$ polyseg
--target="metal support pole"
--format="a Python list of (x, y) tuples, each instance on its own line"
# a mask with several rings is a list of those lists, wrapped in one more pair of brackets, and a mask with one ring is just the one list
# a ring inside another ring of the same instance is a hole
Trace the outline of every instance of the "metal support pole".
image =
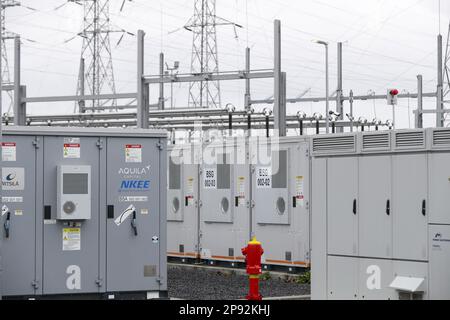
[(233, 126), (233, 114), (230, 112), (228, 116), (229, 120), (228, 118), (229, 121), (228, 126), (229, 134), (230, 138), (232, 136)]
[(436, 127), (440, 128), (444, 126), (443, 107), (443, 46), (443, 42), (442, 35), (438, 35), (438, 55), (437, 70), (438, 74), (437, 79), (438, 79), (437, 90), (437, 98), (436, 119)]
[(420, 129), (423, 128), (423, 79), (422, 75), (418, 75), (417, 78), (417, 88), (418, 92), (417, 105), (417, 111), (415, 114), (415, 120), (416, 118), (415, 125), (416, 129)]
[(299, 126), (300, 132), (300, 136), (303, 136), (304, 130), (304, 124), (302, 119), (300, 120), (299, 121)]
[(14, 124), (18, 126), (25, 126), (26, 124), (26, 102), (23, 102), (22, 99), (26, 97), (26, 88), (25, 86), (21, 86), (20, 89), (20, 97), (19, 102), (20, 100), (20, 105), (18, 111), (18, 113), (14, 115)]
[(278, 127), (280, 137), (284, 137), (287, 135), (286, 116), (286, 109), (287, 87), (287, 76), (285, 72), (282, 72), (281, 83), (281, 97), (279, 113), (279, 129)]
[(349, 95), (350, 113), (350, 123), (351, 123), (350, 127), (350, 131), (353, 132), (354, 130), (354, 116), (353, 111), (354, 95), (352, 90), (351, 90)]
[[(343, 120), (344, 118), (343, 95), (343, 59), (342, 44), (340, 41), (338, 44), (338, 82), (336, 96), (336, 110), (340, 115), (337, 120)], [(343, 132), (343, 128), (338, 128), (338, 132)]]
[(248, 134), (247, 132), (248, 137), (251, 137), (251, 124), (252, 126), (251, 114), (252, 113), (248, 112), (247, 119), (247, 126)]
[(21, 46), (20, 37), (16, 36), (14, 39), (14, 109), (13, 107), (14, 113), (14, 125), (19, 125), (19, 119), (18, 115), (20, 114), (21, 100), (21, 77), (20, 79), (21, 73)]
[[(159, 108), (157, 109), (161, 110), (164, 110), (165, 108), (164, 88), (164, 82), (163, 84), (162, 80), (159, 86), (159, 104), (158, 102)], [(163, 80), (164, 76), (164, 53), (160, 53), (160, 79)]]
[(330, 124), (329, 117), (329, 110), (330, 112), (329, 105), (329, 60), (328, 45), (329, 44), (325, 45), (326, 51), (326, 132), (328, 135), (329, 131)]
[(316, 134), (319, 135), (320, 133), (320, 122), (318, 119), (316, 122)]
[[(244, 103), (245, 109), (246, 111), (250, 111), (251, 105), (251, 85), (250, 80), (248, 77), (245, 81), (245, 99)], [(250, 64), (250, 48), (246, 48), (246, 73), (249, 74), (250, 72), (251, 65)]]
[[(86, 59), (82, 58), (80, 60), (80, 65), (79, 76), (80, 74), (79, 81), (80, 91), (80, 95), (83, 96), (85, 95), (85, 60)], [(85, 100), (81, 100), (78, 102), (80, 114), (81, 113), (85, 113), (86, 112), (85, 105)]]
[[(2, 106), (2, 78), (0, 75), (0, 159), (2, 159), (2, 142), (3, 144), (2, 135), (2, 117), (3, 113)], [(2, 264), (2, 247), (3, 237), (0, 237), (0, 300), (2, 300), (2, 275), (3, 271)], [(0, 29), (0, 44), (2, 43), (2, 33)], [(3, 49), (1, 45), (0, 46), (0, 57), (3, 57), (2, 56), (2, 51)], [(2, 68), (2, 59), (0, 58), (0, 70), (4, 70)], [(0, 13), (0, 27), (2, 24), (2, 16)], [(2, 169), (2, 161), (0, 161), (0, 172)], [(0, 194), (0, 199), (2, 196), (2, 194)], [(1, 7), (1, 2), (0, 5)]]
[(267, 114), (266, 119), (266, 137), (269, 138), (270, 136), (270, 118)]
[(280, 136), (286, 136), (285, 117), (285, 111), (283, 116), (283, 107), (282, 105), (283, 101), (282, 95), (283, 77), (281, 69), (281, 20), (275, 20), (274, 25), (274, 107), (273, 112), (275, 120), (274, 121), (274, 128), (276, 133)]
[(332, 123), (332, 133), (335, 134), (336, 132), (336, 126), (334, 120)]
[(144, 81), (144, 39), (145, 35), (144, 31), (140, 30), (139, 29), (137, 37), (138, 44), (137, 45), (138, 49), (137, 62), (137, 127), (140, 128), (147, 129), (149, 126), (149, 110), (148, 105), (146, 102), (146, 95)]

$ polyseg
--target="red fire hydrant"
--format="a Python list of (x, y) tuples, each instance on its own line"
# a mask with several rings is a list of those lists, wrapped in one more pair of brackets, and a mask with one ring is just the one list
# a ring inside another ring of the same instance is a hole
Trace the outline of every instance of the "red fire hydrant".
[(249, 276), (249, 295), (245, 298), (248, 300), (262, 300), (262, 297), (259, 292), (259, 278), (262, 273), (261, 264), (261, 258), (264, 252), (260, 242), (256, 240), (256, 237), (253, 237), (246, 247), (242, 249), (242, 253), (246, 258), (247, 269), (247, 273)]

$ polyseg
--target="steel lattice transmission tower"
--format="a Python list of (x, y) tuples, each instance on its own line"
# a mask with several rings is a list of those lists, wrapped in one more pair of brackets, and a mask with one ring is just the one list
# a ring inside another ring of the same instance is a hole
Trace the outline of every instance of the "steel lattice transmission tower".
[[(77, 95), (98, 95), (106, 93), (116, 94), (116, 90), (114, 76), (113, 63), (110, 40), (110, 34), (113, 32), (123, 32), (123, 30), (112, 30), (110, 22), (110, 0), (67, 0), (82, 5), (83, 5), (84, 15), (83, 24), (84, 22), (83, 30), (77, 35), (83, 38), (80, 69), (77, 87)], [(103, 111), (105, 107), (117, 107), (117, 100), (104, 101), (94, 100), (87, 107), (84, 101), (80, 102), (77, 106), (80, 112), (86, 112), (85, 108), (90, 107), (93, 112)]]
[[(193, 41), (191, 61), (191, 74), (215, 74), (219, 73), (219, 60), (216, 26), (233, 25), (231, 26), (242, 28), (242, 26), (222, 18), (216, 16), (216, 0), (194, 0), (194, 14), (184, 28), (193, 33)], [(221, 94), (219, 81), (204, 81), (190, 84), (189, 91), (189, 107), (198, 108), (221, 108)]]
[[(2, 50), (1, 57), (1, 64), (2, 68), (1, 72), (2, 82), (3, 84), (7, 84), (11, 83), (11, 78), (9, 62), (7, 53), (6, 44), (6, 40), (14, 39), (17, 35), (6, 28), (6, 8), (21, 6), (20, 2), (12, 0), (1, 0), (1, 31), (2, 35), (1, 40), (1, 46)], [(13, 103), (13, 93), (10, 91), (6, 91), (9, 98), (9, 102), (8, 113), (11, 111)]]

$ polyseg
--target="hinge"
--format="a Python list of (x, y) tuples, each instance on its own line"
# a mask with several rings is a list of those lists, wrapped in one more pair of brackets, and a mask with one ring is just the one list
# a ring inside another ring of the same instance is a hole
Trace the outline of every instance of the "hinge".
[(164, 147), (162, 142), (161, 141), (157, 143), (156, 146), (160, 151), (164, 150)]
[(255, 208), (256, 204), (254, 200), (252, 200), (251, 203), (251, 208)]
[(37, 280), (35, 280), (31, 282), (31, 286), (36, 290), (39, 289), (39, 281)]
[(35, 148), (38, 149), (40, 146), (40, 142), (39, 138), (36, 138), (32, 143)]
[(161, 286), (163, 284), (163, 280), (165, 280), (161, 277), (156, 277), (155, 281), (156, 279), (156, 283), (157, 281)]
[(103, 286), (103, 279), (99, 279), (95, 280), (95, 283), (99, 288)]
[(306, 201), (306, 205), (305, 206), (306, 210), (308, 210), (308, 212), (310, 208), (309, 201)]
[(203, 207), (203, 203), (200, 199), (198, 202), (198, 205), (201, 209)]
[(98, 148), (98, 149), (102, 150), (103, 148), (103, 140), (101, 139), (99, 139), (96, 144)]
[(309, 149), (306, 149), (305, 154), (308, 159), (310, 157), (310, 153)]

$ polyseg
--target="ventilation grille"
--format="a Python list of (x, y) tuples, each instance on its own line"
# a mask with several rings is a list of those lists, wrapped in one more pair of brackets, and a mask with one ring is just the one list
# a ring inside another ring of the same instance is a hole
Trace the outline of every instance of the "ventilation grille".
[(433, 146), (450, 146), (450, 130), (437, 130), (433, 132)]
[(335, 137), (317, 138), (313, 138), (313, 152), (318, 152), (316, 153), (324, 152), (337, 151), (344, 152), (346, 151), (353, 152), (356, 150), (355, 145), (355, 136), (343, 136), (341, 137)]
[(420, 132), (404, 132), (396, 133), (395, 137), (396, 144), (396, 148), (405, 148), (424, 147), (425, 145), (425, 135), (423, 131), (418, 131)]
[(379, 150), (381, 149), (386, 150), (390, 149), (390, 137), (389, 133), (384, 133), (386, 134), (378, 134), (364, 135), (363, 138), (363, 147), (362, 145), (363, 150)]

